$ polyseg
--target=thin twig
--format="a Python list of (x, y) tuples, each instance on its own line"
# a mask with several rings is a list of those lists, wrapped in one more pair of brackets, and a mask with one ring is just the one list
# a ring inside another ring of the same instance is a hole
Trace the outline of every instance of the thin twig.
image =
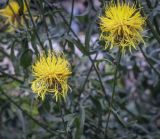
[(33, 30), (39, 42), (39, 43), (43, 50), (45, 50), (45, 49), (42, 42), (41, 41), (39, 36), (37, 32), (36, 26), (33, 19), (32, 15), (30, 11), (30, 9), (28, 5), (28, 2), (25, 0), (24, 1), (24, 2), (26, 6), (27, 10), (29, 14), (29, 16), (30, 18), (34, 29)]
[(69, 27), (67, 34), (68, 32), (69, 34), (70, 30), (72, 23), (74, 10), (74, 4), (75, 0), (72, 0), (72, 6), (70, 18)]
[(88, 55), (89, 59), (92, 63), (95, 71), (98, 77), (102, 90), (105, 96), (105, 99), (108, 101), (106, 102), (110, 102), (108, 100), (108, 97), (104, 86), (102, 81), (101, 76), (96, 66), (95, 65), (94, 61), (89, 54), (89, 57)]
[[(74, 4), (75, 0), (72, 0), (72, 5), (70, 19), (68, 29), (67, 34), (69, 34), (72, 26), (73, 15), (74, 9)], [(63, 47), (65, 48), (65, 47), (67, 43), (67, 39), (64, 43)]]
[(53, 135), (57, 134), (55, 133), (57, 132), (52, 129), (47, 126), (49, 125), (46, 125), (40, 122), (30, 115), (28, 112), (21, 108), (22, 107), (18, 104), (16, 104), (18, 103), (14, 101), (10, 96), (5, 93), (1, 87), (0, 86), (0, 91), (3, 96), (4, 96), (13, 104), (19, 109), (27, 116), (29, 117), (27, 118), (29, 118), (42, 128)]
[(38, 1), (36, 0), (37, 6), (39, 4), (37, 2), (39, 2), (40, 7), (39, 6), (39, 11), (40, 11), (43, 17), (43, 20), (46, 32), (48, 41), (49, 42), (50, 50), (53, 50), (52, 41), (49, 35), (49, 30), (48, 25), (46, 21), (46, 17), (45, 14), (44, 16), (45, 12), (43, 8), (42, 2), (43, 2), (44, 1), (40, 0), (41, 1), (40, 3), (39, 0)]
[[(148, 18), (146, 18), (146, 21), (147, 25), (150, 29), (152, 33), (158, 42), (160, 46), (160, 36), (156, 30), (155, 29), (151, 22)], [(145, 17), (148, 17), (146, 15), (142, 8), (141, 7), (141, 14)], [(140, 8), (140, 5), (142, 7), (141, 4), (142, 6), (141, 2), (138, 1), (140, 0), (137, 0), (137, 7)]]
[(1, 48), (0, 49), (0, 53), (4, 54), (6, 57), (10, 58), (10, 55)]
[[(22, 16), (26, 26), (27, 26), (27, 31), (25, 32), (26, 34), (26, 39), (28, 35), (29, 32), (30, 37), (32, 37), (32, 33), (31, 30), (28, 29), (30, 28), (26, 18), (24, 13)], [(36, 55), (38, 58), (39, 53), (38, 48), (37, 50), (37, 46), (36, 48), (32, 41), (31, 40), (31, 43)], [(27, 34), (27, 32), (28, 32), (28, 33)]]
[(109, 120), (110, 119), (111, 109), (113, 106), (114, 98), (115, 94), (115, 90), (117, 79), (117, 75), (120, 63), (121, 58), (121, 54), (122, 55), (120, 51), (118, 53), (118, 58), (116, 67), (114, 75), (114, 79), (113, 83), (112, 94), (111, 100), (109, 104), (109, 111), (107, 119), (106, 126), (104, 134), (104, 139), (108, 138), (107, 137), (107, 132)]
[[(82, 86), (80, 90), (79, 96), (78, 99), (78, 103), (80, 101), (81, 95), (83, 92), (85, 88), (87, 82), (90, 74), (93, 68), (93, 62), (87, 74)], [(97, 53), (94, 59), (94, 61), (95, 61), (98, 55), (98, 53)]]
[(23, 84), (23, 81), (11, 75), (0, 70), (0, 73), (7, 77), (16, 81), (22, 84)]
[(149, 59), (143, 50), (141, 46), (139, 46), (140, 50), (147, 62), (151, 68), (152, 69), (153, 69), (156, 74), (160, 77), (160, 72), (158, 71), (157, 70), (151, 63)]
[(67, 128), (64, 118), (63, 112), (61, 106), (60, 107), (60, 102), (58, 100), (58, 106), (60, 113), (61, 118), (63, 123), (66, 136), (66, 139), (68, 139), (68, 135)]

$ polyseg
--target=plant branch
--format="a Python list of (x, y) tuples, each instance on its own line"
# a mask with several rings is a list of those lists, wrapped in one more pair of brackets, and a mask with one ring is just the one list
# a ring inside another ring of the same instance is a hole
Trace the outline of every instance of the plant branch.
[(63, 123), (66, 136), (66, 139), (70, 139), (68, 137), (67, 127), (65, 123), (64, 117), (62, 109), (60, 105), (60, 102), (58, 100), (58, 106), (60, 113), (61, 118)]
[(57, 134), (56, 133), (56, 132), (52, 130), (54, 129), (49, 128), (48, 125), (46, 125), (40, 122), (30, 115), (28, 112), (21, 108), (19, 104), (16, 104), (18, 103), (14, 101), (10, 96), (5, 93), (1, 87), (0, 86), (0, 91), (3, 96), (4, 96), (13, 104), (19, 109), (27, 116), (29, 117), (27, 118), (29, 118), (38, 125), (45, 130), (53, 135)]
[(121, 57), (122, 53), (121, 55), (120, 49), (118, 53), (118, 58), (116, 68), (114, 74), (114, 78), (112, 91), (112, 95), (111, 100), (109, 104), (109, 111), (107, 119), (106, 126), (104, 134), (104, 139), (107, 138), (107, 132), (109, 120), (110, 118), (111, 110), (113, 106), (114, 99), (115, 93), (116, 84), (117, 80), (117, 76), (120, 63)]
[(42, 15), (45, 28), (47, 37), (49, 44), (50, 50), (53, 50), (52, 41), (49, 35), (49, 30), (48, 25), (46, 19), (45, 13), (42, 3), (44, 1), (40, 0), (41, 1), (37, 0), (36, 1), (37, 6), (39, 6), (39, 8), (38, 9), (41, 14)]
[(23, 84), (23, 81), (11, 75), (0, 70), (0, 73), (7, 77), (12, 79), (22, 84)]
[(152, 69), (153, 69), (156, 74), (160, 77), (160, 72), (158, 71), (157, 70), (151, 63), (149, 59), (143, 50), (141, 46), (139, 46), (140, 50), (147, 62), (151, 68)]
[[(158, 42), (160, 46), (160, 36), (156, 30), (155, 29), (151, 22), (148, 18), (146, 18), (146, 21), (147, 25), (150, 29), (152, 33)], [(142, 5), (140, 1), (139, 3), (139, 0), (137, 0), (137, 7), (139, 8), (143, 6), (140, 5)], [(146, 15), (142, 8), (141, 9), (141, 14), (145, 17), (148, 17)]]
[[(86, 76), (85, 81), (84, 81), (82, 86), (80, 90), (80, 93), (78, 99), (80, 102), (81, 95), (83, 92), (85, 88), (85, 86), (88, 80), (90, 74), (93, 68), (93, 62)], [(98, 55), (98, 53), (97, 53), (94, 59), (94, 61), (95, 61)]]
[(28, 4), (27, 0), (24, 0), (24, 2), (26, 6), (27, 10), (29, 14), (29, 16), (30, 18), (34, 29), (33, 30), (39, 42), (39, 43), (43, 50), (45, 50), (42, 42), (41, 41), (39, 36), (37, 32), (36, 26), (33, 19), (30, 9), (28, 5)]

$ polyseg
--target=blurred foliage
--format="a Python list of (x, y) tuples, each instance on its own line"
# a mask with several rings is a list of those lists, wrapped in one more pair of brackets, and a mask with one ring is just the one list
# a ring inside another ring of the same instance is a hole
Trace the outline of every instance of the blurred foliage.
[[(28, 20), (22, 29), (17, 30), (13, 32), (4, 32), (5, 27), (3, 21), (0, 17), (0, 110), (0, 139), (62, 139), (67, 138), (66, 131), (68, 135), (68, 139), (103, 139), (109, 110), (109, 100), (111, 99), (115, 68), (117, 64), (116, 56), (117, 54), (117, 49), (109, 50), (104, 50), (104, 41), (99, 41), (99, 32), (98, 17), (103, 11), (104, 5), (109, 2), (106, 0), (81, 0), (60, 1), (46, 0), (30, 0), (29, 12), (26, 16)], [(111, 114), (107, 131), (107, 139), (160, 139), (160, 71), (160, 0), (137, 0), (137, 5), (141, 4), (142, 15), (147, 17), (146, 22), (146, 26), (144, 34), (145, 43), (146, 47), (140, 45), (136, 51), (131, 54), (129, 53), (122, 57), (119, 68), (113, 107), (111, 109)], [(31, 83), (33, 79), (31, 66), (36, 58), (42, 52), (50, 49), (61, 50), (66, 55), (72, 66), (72, 75), (69, 82), (72, 89), (69, 93), (66, 101), (60, 103), (60, 107), (49, 94), (44, 101), (36, 98), (30, 87)], [(1, 0), (0, 3), (1, 8), (8, 4), (7, 0)], [(19, 3), (23, 2), (18, 0)]]

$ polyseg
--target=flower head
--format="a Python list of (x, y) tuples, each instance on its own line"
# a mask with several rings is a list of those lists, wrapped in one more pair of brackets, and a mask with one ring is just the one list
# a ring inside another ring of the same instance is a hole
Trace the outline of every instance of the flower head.
[(141, 32), (143, 31), (143, 27), (145, 20), (145, 18), (143, 18), (138, 10), (139, 9), (136, 9), (135, 5), (131, 6), (129, 4), (123, 3), (118, 2), (117, 4), (113, 3), (109, 3), (111, 4), (105, 9), (105, 15), (100, 17), (100, 28), (102, 32), (100, 38), (106, 41), (106, 47), (108, 47), (112, 48), (115, 46), (119, 46), (123, 53), (125, 53), (126, 49), (128, 49), (131, 51), (132, 47), (136, 49), (136, 45), (137, 46), (139, 42), (144, 42)]
[(9, 30), (12, 31), (19, 27), (20, 26), (24, 24), (23, 15), (23, 14), (27, 12), (27, 8), (25, 3), (23, 1), (23, 7), (22, 5), (21, 7), (17, 1), (10, 1), (6, 7), (0, 10), (0, 16), (4, 17), (6, 20), (6, 22), (4, 23), (9, 25)]
[(59, 53), (56, 54), (55, 52), (49, 52), (47, 55), (45, 54), (42, 55), (35, 63), (32, 67), (34, 76), (35, 76), (35, 80), (32, 82), (32, 86), (31, 87), (33, 91), (34, 92), (38, 94), (42, 99), (43, 100), (46, 94), (47, 93), (53, 93), (57, 101), (62, 98), (64, 98), (65, 100), (69, 87), (69, 86), (67, 82), (69, 77), (71, 73), (70, 66), (69, 62), (66, 60), (63, 54)]

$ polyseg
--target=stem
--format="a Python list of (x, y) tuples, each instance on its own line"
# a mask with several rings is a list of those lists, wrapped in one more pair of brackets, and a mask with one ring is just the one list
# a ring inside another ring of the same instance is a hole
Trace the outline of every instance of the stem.
[[(75, 0), (72, 0), (72, 5), (70, 19), (68, 28), (67, 35), (70, 33), (72, 23), (73, 17), (74, 8), (74, 4)], [(67, 39), (64, 43), (63, 47), (65, 48), (65, 47), (67, 43)]]
[(90, 55), (88, 56), (90, 61), (92, 62), (93, 66), (94, 69), (98, 77), (102, 90), (104, 94), (105, 98), (107, 101), (108, 102), (109, 102), (107, 94), (104, 86), (102, 81), (101, 76), (98, 70), (95, 65), (94, 61), (91, 57)]
[(40, 3), (39, 0), (38, 1), (36, 0), (37, 7), (38, 6), (40, 7), (38, 9), (39, 11), (43, 17), (43, 20), (46, 32), (47, 37), (49, 44), (50, 50), (53, 50), (52, 41), (49, 35), (49, 30), (48, 25), (46, 21), (47, 16), (46, 18), (45, 13), (42, 3), (44, 1), (40, 0)]
[(5, 49), (4, 51), (1, 47), (0, 49), (0, 53), (4, 54), (7, 58), (10, 58), (10, 56), (6, 51), (5, 53)]
[(29, 118), (38, 125), (49, 133), (52, 133), (50, 134), (54, 136), (56, 133), (54, 130), (54, 129), (48, 127), (48, 125), (46, 125), (40, 122), (33, 117), (31, 116), (33, 115), (31, 115), (26, 111), (20, 107), (20, 105), (15, 102), (10, 96), (5, 93), (1, 87), (0, 86), (0, 91), (3, 96), (4, 96), (13, 104), (19, 109), (27, 116), (29, 117), (27, 118)]
[[(90, 74), (93, 68), (93, 62), (87, 74), (84, 82), (80, 90), (80, 93), (78, 98), (78, 102), (79, 102), (81, 98), (81, 94), (82, 94), (85, 88), (85, 86), (88, 80)], [(97, 53), (94, 59), (94, 61), (95, 61), (98, 55), (98, 53)]]
[(70, 139), (68, 137), (67, 127), (65, 123), (64, 117), (62, 109), (60, 105), (60, 102), (58, 100), (58, 107), (60, 111), (61, 118), (64, 126), (64, 128), (66, 135), (66, 139)]
[(11, 75), (0, 70), (0, 74), (1, 73), (5, 76), (18, 82), (22, 84), (23, 84), (23, 81)]
[(145, 53), (144, 52), (141, 46), (139, 46), (140, 50), (143, 55), (145, 59), (149, 65), (160, 78), (160, 74), (159, 71), (156, 70), (156, 69), (151, 63), (149, 59)]
[[(160, 36), (156, 30), (155, 29), (151, 22), (148, 18), (146, 18), (146, 21), (147, 25), (150, 29), (152, 33), (160, 45)], [(140, 5), (142, 8), (141, 4), (142, 6), (141, 2), (138, 1), (140, 0), (137, 0), (137, 7), (140, 8)], [(144, 14), (146, 13), (142, 10), (144, 9), (141, 9), (141, 14), (145, 17), (148, 17)]]
[(69, 25), (69, 29), (67, 33), (71, 32), (70, 31), (70, 27), (71, 28), (73, 18), (74, 6), (74, 1), (76, 0), (72, 0), (72, 7), (71, 12)]
[(109, 120), (110, 118), (111, 110), (113, 106), (114, 98), (115, 94), (115, 90), (117, 79), (117, 75), (119, 67), (122, 54), (121, 53), (119, 49), (118, 55), (118, 59), (117, 62), (119, 63), (117, 63), (114, 75), (114, 79), (113, 83), (112, 94), (111, 100), (109, 104), (109, 111), (107, 119), (106, 126), (104, 134), (104, 139), (108, 138), (107, 137), (107, 132)]
[[(27, 34), (29, 33), (30, 37), (32, 37), (32, 33), (30, 29), (28, 22), (27, 22), (27, 18), (25, 17), (25, 14), (22, 15), (23, 19), (27, 27), (27, 32), (25, 32), (26, 33), (26, 39), (28, 35)], [(33, 42), (31, 41), (32, 46), (35, 52), (36, 56), (38, 57), (39, 52), (36, 46), (33, 44)], [(27, 33), (27, 32), (29, 32)]]
[(43, 50), (45, 50), (45, 49), (42, 42), (41, 41), (39, 36), (37, 32), (36, 26), (32, 17), (32, 15), (29, 8), (28, 4), (26, 0), (24, 0), (27, 10), (29, 14), (29, 16), (33, 25), (34, 30), (33, 28), (33, 30), (39, 42), (39, 43)]

